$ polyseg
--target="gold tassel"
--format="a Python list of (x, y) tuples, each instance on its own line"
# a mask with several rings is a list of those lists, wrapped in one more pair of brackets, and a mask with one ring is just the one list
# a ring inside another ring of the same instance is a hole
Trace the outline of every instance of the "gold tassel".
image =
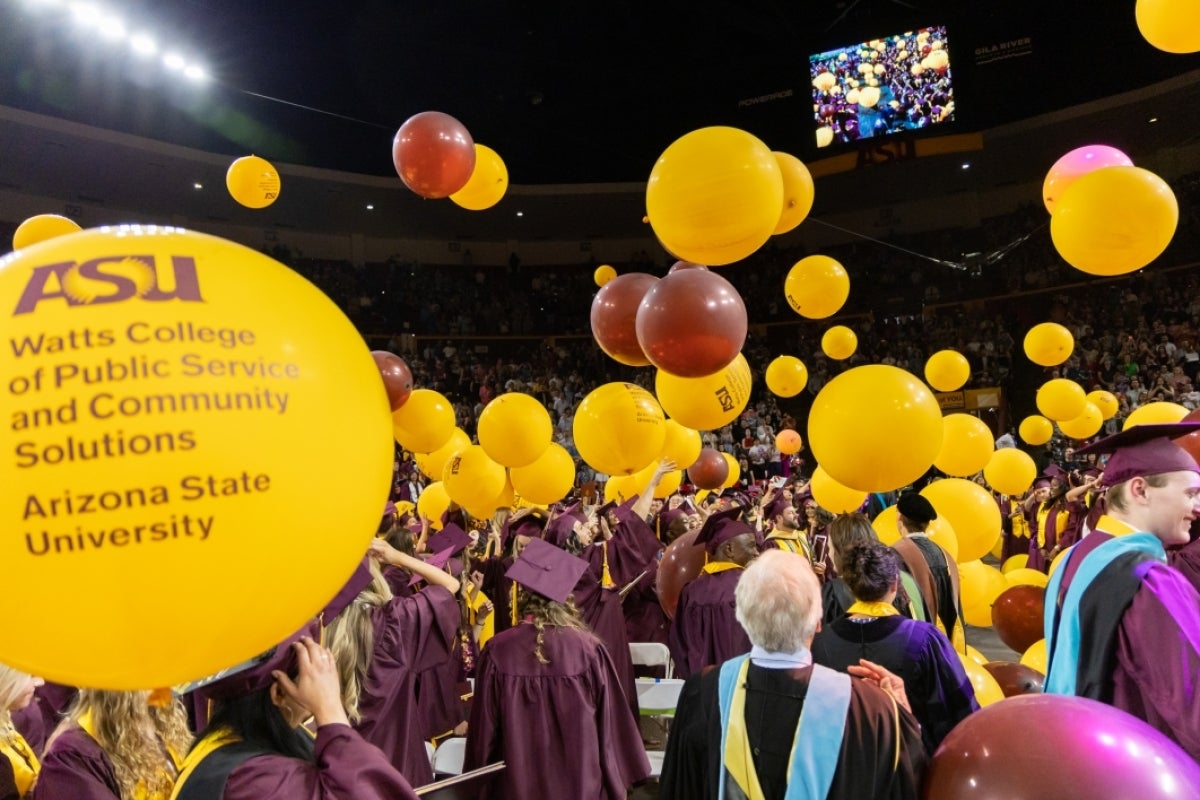
[(147, 701), (148, 705), (152, 707), (163, 708), (169, 708), (172, 702), (172, 692), (170, 688), (160, 687), (151, 691)]
[(601, 587), (610, 589), (616, 587), (610, 572), (608, 561), (608, 555), (607, 542), (601, 543), (603, 560), (602, 567)]
[(518, 623), (517, 590), (517, 584), (515, 581), (511, 583), (510, 592), (510, 616), (511, 624), (514, 628)]

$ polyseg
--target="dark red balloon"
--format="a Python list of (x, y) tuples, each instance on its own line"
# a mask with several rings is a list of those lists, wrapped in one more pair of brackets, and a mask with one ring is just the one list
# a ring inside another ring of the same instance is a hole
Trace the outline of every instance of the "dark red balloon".
[(678, 260), (669, 268), (668, 275), (677, 271), (690, 269), (707, 270), (707, 266), (681, 260)]
[(1032, 645), (1044, 637), (1044, 616), (1045, 588), (1031, 585), (1019, 585), (1008, 588), (1000, 594), (992, 606), (992, 616), (993, 626), (1001, 641), (1016, 652), (1023, 653)]
[(687, 468), (687, 476), (689, 481), (699, 489), (714, 490), (722, 487), (729, 476), (729, 463), (719, 451), (707, 447), (702, 449), (696, 461)]
[(591, 328), (595, 340), (602, 350), (613, 359), (628, 366), (646, 366), (651, 364), (638, 343), (635, 324), (639, 306), (647, 292), (660, 280), (654, 276), (644, 273), (627, 273), (618, 276), (602, 286), (593, 299), (590, 316)]
[(704, 545), (694, 545), (699, 530), (684, 533), (666, 548), (659, 563), (656, 584), (656, 590), (661, 607), (668, 618), (673, 619), (678, 600), (684, 586), (695, 578), (701, 571), (706, 561), (706, 551)]
[(410, 369), (405, 361), (398, 356), (386, 351), (372, 351), (371, 354), (379, 369), (388, 397), (391, 410), (394, 411), (402, 407), (409, 397), (413, 388), (413, 379)]
[(1200, 767), (1175, 743), (1143, 721), (1112, 706), (1082, 697), (1039, 694), (1008, 698), (973, 713), (956, 726), (937, 749), (924, 782), (922, 800), (1010, 800), (1014, 798), (1053, 798), (1057, 800), (1080, 800), (1096, 798), (1136, 798), (1140, 800), (1162, 800), (1200, 796)]
[(397, 172), (407, 187), (417, 194), (430, 199), (444, 198), (464, 188), (474, 169), (476, 156), (473, 138), (463, 124), (450, 115), (435, 111), (420, 112), (409, 119), (398, 130), (393, 143), (393, 162)]
[(646, 356), (655, 366), (672, 375), (687, 378), (703, 377), (718, 372), (731, 363), (741, 350), (747, 334), (747, 312), (743, 300), (730, 282), (711, 270), (687, 269), (670, 273), (647, 291), (637, 312), (636, 323), (637, 340)]
[[(1184, 449), (1200, 464), (1200, 431), (1194, 431), (1174, 440), (1175, 443)], [(1200, 422), (1200, 409), (1196, 409), (1188, 413), (1181, 421), (1186, 422)]]
[(1011, 697), (1019, 695), (1042, 693), (1045, 675), (1029, 666), (1015, 662), (999, 661), (993, 661), (982, 665), (998, 683), (1005, 697)]

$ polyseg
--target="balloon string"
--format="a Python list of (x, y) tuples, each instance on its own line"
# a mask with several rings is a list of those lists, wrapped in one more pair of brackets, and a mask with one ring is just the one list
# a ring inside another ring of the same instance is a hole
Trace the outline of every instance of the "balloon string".
[[(878, 244), (920, 259), (926, 260), (939, 265), (962, 271), (967, 271), (971, 269), (971, 265), (964, 263), (945, 260), (913, 251), (886, 241), (880, 240), (872, 237), (810, 216), (810, 221), (858, 238)], [(981, 263), (994, 264), (1050, 223), (1046, 221), (1030, 232), (991, 252), (981, 258)]]
[(396, 127), (373, 122), (350, 116), (270, 96), (235, 87), (230, 87), (244, 94), (269, 101), (317, 113), (355, 123), (390, 131)]

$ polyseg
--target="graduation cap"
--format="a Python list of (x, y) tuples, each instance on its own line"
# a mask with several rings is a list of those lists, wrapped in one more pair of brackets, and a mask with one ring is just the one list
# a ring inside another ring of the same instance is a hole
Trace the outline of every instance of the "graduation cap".
[(448, 549), (450, 550), (450, 556), (457, 554), (470, 545), (471, 541), (470, 535), (459, 526), (453, 523), (448, 523), (441, 531), (427, 539), (426, 546), (429, 551), (436, 554)]
[(268, 688), (274, 681), (273, 672), (278, 671), (291, 675), (295, 673), (297, 666), (297, 658), (294, 646), (304, 635), (319, 641), (320, 631), (317, 622), (310, 622), (273, 648), (260, 655), (214, 674), (177, 688), (177, 694), (198, 691), (203, 698), (215, 701), (229, 701)]
[[(425, 560), (426, 565), (440, 570), (444, 568), (455, 552), (453, 547), (446, 547)], [(411, 578), (408, 585), (413, 586), (425, 579), (421, 576), (414, 573)]]
[(1107, 453), (1111, 454), (1105, 467), (1102, 480), (1103, 486), (1110, 487), (1135, 478), (1180, 471), (1200, 472), (1200, 467), (1189, 453), (1171, 440), (1200, 429), (1200, 422), (1169, 423), (1138, 425), (1100, 440), (1076, 452), (1081, 454), (1096, 453), (1100, 454)]
[(792, 503), (781, 494), (777, 494), (763, 509), (763, 517), (768, 520), (773, 520), (784, 512)]
[(364, 557), (343, 587), (326, 605), (320, 615), (325, 625), (331, 623), (371, 582), (373, 577), (369, 568), (369, 557)]
[(525, 548), (504, 575), (529, 590), (556, 602), (564, 603), (588, 567), (587, 562), (543, 540), (533, 539)]
[(1052, 480), (1056, 479), (1065, 484), (1069, 478), (1069, 473), (1059, 465), (1051, 463), (1043, 470), (1042, 475)]
[(710, 554), (715, 552), (723, 543), (744, 534), (755, 534), (754, 528), (738, 519), (743, 510), (740, 506), (713, 513), (707, 517), (693, 544), (703, 545)]
[(897, 504), (898, 512), (905, 517), (919, 523), (925, 524), (938, 518), (938, 514), (928, 499), (914, 491), (909, 491), (900, 495)]
[(510, 516), (503, 526), (501, 537), (502, 541), (502, 546), (506, 547), (513, 536), (524, 536), (534, 538), (542, 538), (548, 515), (541, 508), (531, 508), (514, 516)]
[(553, 544), (560, 546), (565, 543), (572, 531), (576, 522), (585, 522), (586, 518), (582, 511), (582, 505), (579, 501), (562, 510), (561, 514), (546, 523), (543, 538)]

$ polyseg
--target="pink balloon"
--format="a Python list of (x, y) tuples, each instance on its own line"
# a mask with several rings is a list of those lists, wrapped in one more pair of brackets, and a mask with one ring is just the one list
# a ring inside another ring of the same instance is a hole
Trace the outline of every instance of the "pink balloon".
[(1048, 173), (1043, 185), (1043, 195), (1044, 203), (1048, 211), (1053, 214), (1055, 201), (1062, 196), (1068, 186), (1080, 177), (1098, 169), (1111, 166), (1133, 166), (1132, 160), (1120, 150), (1106, 145), (1090, 145), (1072, 150), (1057, 160)]

